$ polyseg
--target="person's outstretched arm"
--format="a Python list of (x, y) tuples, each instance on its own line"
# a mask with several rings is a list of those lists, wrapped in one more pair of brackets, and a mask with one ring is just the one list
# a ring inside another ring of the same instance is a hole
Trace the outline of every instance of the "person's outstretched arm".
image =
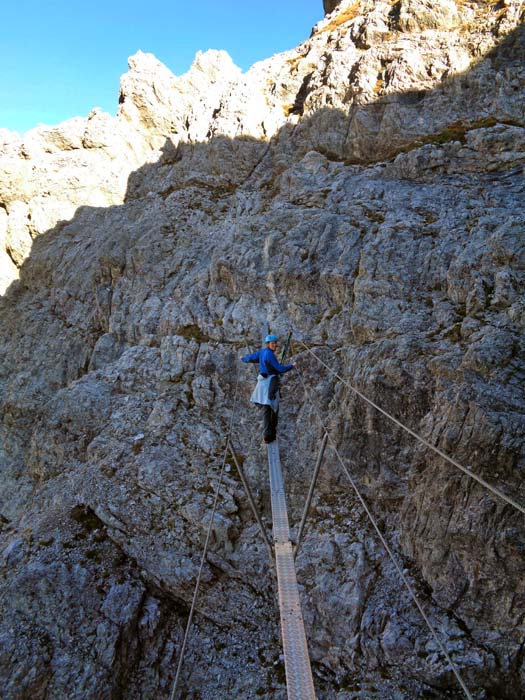
[(259, 361), (259, 359), (260, 351), (255, 352), (255, 353), (244, 356), (241, 358), (242, 362), (247, 363), (254, 363)]
[(266, 362), (272, 366), (280, 375), (287, 372), (294, 368), (294, 364), (285, 365), (281, 365), (273, 353), (269, 353), (267, 359), (266, 357)]

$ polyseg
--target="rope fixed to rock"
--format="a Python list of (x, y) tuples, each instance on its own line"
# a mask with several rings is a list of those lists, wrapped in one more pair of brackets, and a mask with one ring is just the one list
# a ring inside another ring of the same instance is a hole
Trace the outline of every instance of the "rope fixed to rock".
[(410, 583), (405, 575), (387, 541), (380, 529), (366, 502), (360, 492), (351, 474), (338, 451), (337, 446), (330, 434), (322, 418), (320, 411), (318, 410), (307, 389), (301, 372), (297, 372), (302, 385), (305, 396), (315, 412), (322, 428), (329, 441), (331, 446), (335, 453), (342, 468), (373, 527), (382, 543), (400, 578), (423, 618), (432, 636), (446, 659), (465, 695), (468, 700), (473, 700), (469, 690), (462, 678), (459, 672), (435, 630)]
[(170, 700), (175, 699), (182, 669), (187, 642), (196, 606), (202, 574), (206, 558), (219, 498), (220, 490), (222, 483), (233, 425), (234, 420), (240, 373), (239, 368), (237, 365), (236, 376), (236, 380), (229, 428), (226, 440), (222, 462), (214, 498), (213, 506), (204, 546), (197, 578), (194, 590), (192, 602), (180, 653), (176, 674), (170, 696)]
[(417, 433), (405, 425), (399, 420), (390, 414), (369, 398), (329, 366), (302, 341), (296, 340), (300, 345), (322, 365), (336, 378), (344, 384), (353, 392), (370, 405), (425, 446), (441, 457), (443, 459), (481, 485), (495, 496), (525, 515), (525, 507), (465, 467)]
[[(403, 571), (399, 565), (388, 543), (382, 533), (343, 460), (338, 451), (335, 443), (328, 432), (323, 420), (314, 403), (310, 401), (324, 431), (329, 436), (329, 440), (340, 463), (352, 487), (398, 573), (402, 581), (422, 616), (432, 636), (446, 659), (467, 699), (473, 700), (472, 696), (451, 658), (437, 634)], [(381, 408), (356, 389), (327, 365), (302, 341), (296, 340), (298, 342), (338, 379), (348, 386), (358, 395), (398, 425), (446, 459), (454, 462), (453, 460), (419, 436)], [(305, 396), (309, 396), (301, 372), (297, 372), (303, 387)], [(277, 303), (283, 313), (283, 308), (276, 293)], [(458, 465), (463, 471), (472, 476), (467, 470)], [(491, 490), (493, 488), (486, 484)]]

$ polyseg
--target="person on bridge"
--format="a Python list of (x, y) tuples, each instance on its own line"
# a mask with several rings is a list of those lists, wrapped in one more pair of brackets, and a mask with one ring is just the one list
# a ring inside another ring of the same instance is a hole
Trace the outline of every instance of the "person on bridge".
[(293, 364), (281, 365), (275, 355), (278, 340), (276, 336), (270, 334), (265, 337), (265, 347), (254, 353), (241, 358), (244, 363), (259, 363), (259, 373), (256, 387), (251, 397), (250, 401), (261, 406), (263, 413), (263, 438), (265, 443), (272, 443), (276, 438), (278, 420), (279, 398), (279, 376), (294, 368)]

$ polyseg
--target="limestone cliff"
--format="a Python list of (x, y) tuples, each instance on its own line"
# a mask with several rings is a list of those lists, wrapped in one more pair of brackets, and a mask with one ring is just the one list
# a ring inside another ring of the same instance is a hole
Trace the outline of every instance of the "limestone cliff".
[[(169, 697), (232, 411), (235, 443), (268, 521), (268, 487), (255, 412), (247, 406), (254, 375), (238, 358), (259, 343), (264, 323), (282, 336), (290, 326), (327, 364), (401, 421), (514, 499), (525, 504), (525, 243), (525, 42), (523, 1), (390, 1), (324, 2), (325, 15), (302, 45), (241, 72), (223, 51), (199, 53), (188, 73), (177, 78), (151, 55), (137, 53), (121, 83), (119, 114), (113, 117), (100, 112), (20, 136), (0, 132), (0, 521), (0, 687), (6, 700)], [(426, 450), (331, 376), (297, 344), (297, 371), (287, 376), (279, 437), (292, 513), (299, 518), (321, 431), (318, 409), (474, 698), (521, 698), (524, 694), (525, 518)], [(384, 553), (333, 454), (328, 452), (298, 568), (318, 699), (463, 697), (451, 671)], [(285, 698), (272, 576), (240, 484), (232, 469), (224, 482), (184, 675), (185, 698)]]

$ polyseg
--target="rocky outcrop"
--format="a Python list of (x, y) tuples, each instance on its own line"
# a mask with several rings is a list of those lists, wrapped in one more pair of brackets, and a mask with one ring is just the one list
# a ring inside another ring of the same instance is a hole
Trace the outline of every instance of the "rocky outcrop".
[[(199, 53), (187, 74), (177, 79), (155, 57), (140, 52), (130, 59), (130, 71), (122, 78), (119, 114), (114, 118), (95, 109), (87, 119), (74, 118), (57, 127), (34, 129), (22, 139), (5, 132), (0, 143), (0, 198), (9, 217), (0, 252), (0, 268), (5, 288), (29, 253), (34, 237), (73, 215), (78, 206), (103, 206), (122, 203), (130, 173), (142, 164), (156, 160), (168, 141), (172, 145), (205, 141), (213, 136), (250, 137), (266, 141), (286, 126), (294, 127), (290, 146), (304, 155), (312, 146), (332, 159), (353, 163), (379, 162), (441, 134), (441, 139), (459, 138), (472, 127), (498, 122), (522, 124), (524, 117), (520, 88), (524, 72), (519, 60), (524, 43), (521, 33), (509, 33), (519, 20), (523, 4), (517, 0), (508, 0), (502, 9), (491, 13), (476, 3), (456, 5), (452, 0), (430, 3), (400, 0), (394, 7), (389, 3), (345, 2), (315, 27), (312, 37), (300, 47), (255, 65), (243, 75), (224, 51)], [(439, 100), (432, 90), (439, 85)], [(299, 125), (302, 116), (312, 118)]]
[(341, 2), (341, 0), (323, 0), (323, 5), (325, 14), (328, 14), (333, 12)]
[(461, 26), (461, 20), (455, 0), (440, 0), (432, 2), (428, 0), (401, 0), (399, 8), (399, 27), (402, 31), (409, 32), (421, 32), (429, 29), (434, 30), (449, 30)]
[[(480, 3), (340, 3), (302, 46), (240, 72), (223, 52), (200, 54), (186, 76), (175, 77), (152, 56), (138, 53), (122, 80), (119, 114), (114, 118), (100, 112), (19, 137), (1, 133), (0, 239), (6, 251), (5, 293), (0, 301), (0, 567), (0, 673), (4, 698), (36, 698), (169, 697), (231, 418), (234, 441), (267, 522), (270, 518), (264, 454), (248, 400), (254, 376), (238, 357), (256, 344), (265, 323), (282, 335), (289, 327), (340, 375), (428, 440), (523, 504), (525, 265), (523, 245), (525, 136), (522, 93), (525, 85), (522, 3), (509, 1), (498, 7)], [(524, 518), (415, 442), (327, 372), (297, 343), (297, 371), (286, 376), (280, 439), (292, 520), (299, 518), (321, 432), (318, 411), (474, 698), (523, 697)], [(456, 681), (372, 530), (334, 454), (328, 450), (298, 568), (318, 698), (322, 699), (445, 697), (457, 692)], [(273, 586), (264, 549), (236, 474), (227, 466), (184, 673), (186, 698), (285, 698)]]

